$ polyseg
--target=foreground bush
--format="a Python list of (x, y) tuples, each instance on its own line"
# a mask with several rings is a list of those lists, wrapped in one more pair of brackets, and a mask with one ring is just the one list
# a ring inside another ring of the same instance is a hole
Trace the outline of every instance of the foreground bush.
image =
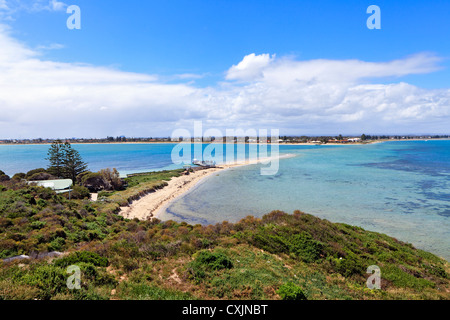
[(277, 292), (283, 300), (307, 300), (306, 295), (305, 295), (300, 287), (296, 285), (291, 282), (284, 284), (279, 288)]
[[(40, 261), (35, 259), (0, 263), (0, 299), (157, 299), (185, 298), (216, 299), (300, 299), (307, 295), (308, 300), (325, 299), (449, 299), (448, 262), (434, 255), (415, 248), (411, 245), (388, 236), (345, 224), (334, 223), (297, 211), (292, 215), (279, 211), (275, 211), (260, 218), (250, 216), (236, 223), (225, 222), (206, 226), (153, 219), (148, 221), (128, 220), (115, 214), (118, 205), (161, 187), (179, 171), (169, 171), (129, 177), (127, 190), (112, 192), (107, 201), (69, 200), (51, 190), (11, 180), (0, 185), (0, 259), (23, 254), (31, 256), (51, 251), (72, 252), (66, 256)], [(70, 264), (79, 266), (82, 272), (82, 290), (69, 291), (66, 286), (67, 268)], [(369, 290), (366, 286), (368, 265), (378, 265), (382, 273), (382, 290)]]
[(273, 253), (291, 253), (306, 262), (313, 262), (319, 259), (323, 252), (323, 246), (320, 242), (315, 240), (308, 232), (294, 233), (286, 228), (282, 228), (271, 226), (263, 226), (254, 235), (252, 241), (253, 244), (258, 247)]
[(198, 280), (205, 277), (207, 272), (215, 271), (223, 269), (229, 269), (233, 268), (233, 264), (229, 258), (224, 254), (220, 252), (212, 252), (204, 250), (197, 253), (194, 261), (190, 263), (190, 271), (194, 278)]
[(77, 181), (82, 185), (87, 188), (92, 192), (122, 190), (123, 186), (119, 173), (116, 168), (112, 169), (108, 168), (109, 169), (103, 169), (98, 172), (85, 172), (77, 176)]
[(101, 174), (97, 172), (93, 173), (92, 172), (82, 176), (81, 181), (83, 186), (89, 189), (89, 191), (94, 192), (98, 192), (104, 190), (111, 190), (111, 184), (107, 181), (104, 178)]
[(109, 263), (107, 258), (101, 256), (96, 253), (87, 251), (78, 252), (72, 253), (66, 257), (59, 259), (54, 262), (54, 265), (65, 268), (71, 265), (75, 265), (79, 263), (87, 263), (91, 264), (95, 266), (103, 267), (107, 267)]
[(70, 195), (72, 199), (89, 199), (90, 197), (90, 192), (88, 188), (82, 186), (76, 185), (74, 185), (71, 192), (71, 195)]

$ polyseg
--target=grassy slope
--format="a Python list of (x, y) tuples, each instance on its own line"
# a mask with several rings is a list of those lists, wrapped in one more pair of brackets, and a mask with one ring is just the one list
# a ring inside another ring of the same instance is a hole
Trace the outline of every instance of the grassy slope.
[[(348, 225), (332, 223), (300, 212), (291, 215), (281, 212), (273, 212), (260, 219), (249, 217), (235, 224), (227, 223), (205, 226), (171, 222), (125, 220), (114, 213), (119, 203), (160, 187), (172, 176), (180, 175), (179, 170), (135, 177), (129, 180), (129, 189), (107, 196), (107, 201), (92, 203), (86, 200), (68, 200), (46, 189), (12, 184), (0, 187), (0, 258), (21, 254), (50, 251), (83, 252), (52, 260), (25, 260), (7, 264), (0, 262), (0, 299), (280, 299), (279, 289), (288, 283), (293, 283), (302, 290), (308, 299), (449, 299), (449, 262), (390, 237)], [(382, 290), (370, 290), (366, 288), (366, 268), (374, 264), (381, 268)], [(73, 264), (80, 266), (82, 273), (82, 290), (67, 290), (67, 266)]]

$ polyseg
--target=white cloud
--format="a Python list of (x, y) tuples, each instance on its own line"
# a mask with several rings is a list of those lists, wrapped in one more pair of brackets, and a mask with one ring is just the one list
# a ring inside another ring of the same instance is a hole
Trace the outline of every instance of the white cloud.
[(67, 5), (67, 4), (64, 3), (56, 0), (51, 0), (49, 4), (49, 6), (52, 10), (57, 11), (62, 11), (66, 9)]
[(9, 10), (9, 8), (6, 2), (6, 0), (0, 0), (0, 10)]
[(255, 55), (253, 52), (252, 54), (245, 56), (243, 60), (237, 65), (232, 66), (228, 71), (226, 77), (227, 80), (240, 80), (247, 81), (256, 80), (262, 76), (264, 70), (275, 58), (275, 56), (271, 56), (268, 54)]
[(178, 74), (174, 76), (174, 78), (183, 80), (188, 79), (201, 79), (205, 77), (205, 75), (203, 74), (185, 73), (181, 74)]
[(36, 50), (41, 51), (55, 50), (59, 50), (65, 48), (64, 44), (52, 43), (48, 45), (39, 45), (36, 49)]
[(392, 77), (398, 77), (413, 74), (419, 74), (433, 72), (440, 68), (436, 65), (441, 59), (431, 54), (421, 53), (403, 59), (386, 62), (368, 62), (357, 60), (324, 60), (324, 59), (304, 61), (297, 61), (290, 59), (283, 59), (277, 63), (273, 63), (268, 67), (264, 69), (264, 79), (273, 84), (285, 85), (290, 83), (297, 82), (311, 85), (314, 83), (354, 83), (369, 78)]
[[(204, 120), (204, 127), (229, 128), (275, 128), (285, 132), (301, 134), (342, 133), (350, 132), (361, 133), (430, 132), (447, 133), (450, 120), (450, 89), (426, 90), (403, 82), (388, 84), (373, 83), (377, 78), (394, 77), (431, 72), (438, 69), (439, 58), (429, 54), (420, 54), (388, 62), (368, 62), (356, 60), (320, 60), (300, 61), (290, 58), (277, 58), (273, 55), (248, 55), (239, 63), (228, 70), (225, 78), (230, 80), (211, 87), (194, 87), (188, 83), (170, 84), (162, 82), (162, 76), (126, 72), (111, 68), (75, 63), (62, 63), (43, 60), (39, 52), (31, 49), (11, 37), (9, 28), (0, 25), (0, 138), (53, 137), (104, 137), (108, 135), (148, 136), (169, 135), (175, 128), (184, 127), (191, 129), (194, 120)], [(187, 81), (199, 77), (194, 74), (183, 74), (173, 78)]]
[(10, 29), (8, 26), (0, 24), (0, 65), (8, 65), (9, 63), (26, 60), (35, 54), (33, 51), (14, 39), (9, 36)]
[(0, 19), (8, 20), (12, 20), (15, 13), (22, 11), (30, 12), (49, 11), (63, 11), (67, 8), (67, 4), (63, 2), (55, 0), (0, 0)]

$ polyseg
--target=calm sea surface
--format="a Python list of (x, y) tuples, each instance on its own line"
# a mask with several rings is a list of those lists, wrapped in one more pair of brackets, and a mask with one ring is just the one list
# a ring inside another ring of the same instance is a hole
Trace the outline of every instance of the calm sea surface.
[[(223, 171), (200, 184), (168, 207), (162, 218), (203, 224), (214, 223), (226, 220), (234, 222), (248, 215), (261, 216), (273, 210), (283, 210), (290, 213), (297, 209), (336, 222), (342, 222), (385, 233), (450, 260), (450, 141), (407, 141), (364, 145), (340, 146), (280, 146), (281, 154), (294, 154), (295, 157), (280, 160), (280, 171), (274, 176), (264, 176), (260, 174), (262, 165), (252, 165)], [(181, 166), (172, 164), (171, 155), (174, 144), (118, 144), (78, 145), (74, 145), (93, 172), (107, 167), (116, 168), (123, 174), (135, 172), (176, 168)], [(0, 169), (10, 175), (49, 165), (45, 158), (49, 146), (42, 145), (26, 146), (12, 146), (0, 145)]]
[(234, 222), (248, 215), (261, 216), (273, 210), (283, 210), (290, 213), (297, 209), (336, 222), (341, 222), (359, 226), (369, 230), (385, 233), (450, 260), (450, 141), (442, 141), (414, 142), (392, 142), (368, 145), (304, 147), (280, 147), (282, 153), (294, 153), (296, 157), (281, 160), (279, 173), (274, 176), (260, 176), (260, 164), (228, 170), (210, 178), (170, 205), (162, 218), (203, 224), (219, 222), (225, 220)]

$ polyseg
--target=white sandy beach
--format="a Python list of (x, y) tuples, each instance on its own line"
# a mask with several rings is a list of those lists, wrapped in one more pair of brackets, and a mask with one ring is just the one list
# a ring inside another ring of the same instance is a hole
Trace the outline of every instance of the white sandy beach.
[[(270, 157), (257, 160), (248, 160), (231, 164), (220, 165), (214, 168), (209, 168), (202, 170), (198, 170), (191, 174), (172, 178), (169, 182), (167, 186), (132, 202), (128, 207), (121, 207), (119, 214), (125, 218), (130, 219), (136, 218), (142, 220), (157, 218), (170, 204), (174, 200), (187, 192), (201, 181), (215, 173), (235, 167), (267, 162), (276, 159)], [(290, 157), (295, 155), (283, 155), (277, 157), (278, 159)]]

